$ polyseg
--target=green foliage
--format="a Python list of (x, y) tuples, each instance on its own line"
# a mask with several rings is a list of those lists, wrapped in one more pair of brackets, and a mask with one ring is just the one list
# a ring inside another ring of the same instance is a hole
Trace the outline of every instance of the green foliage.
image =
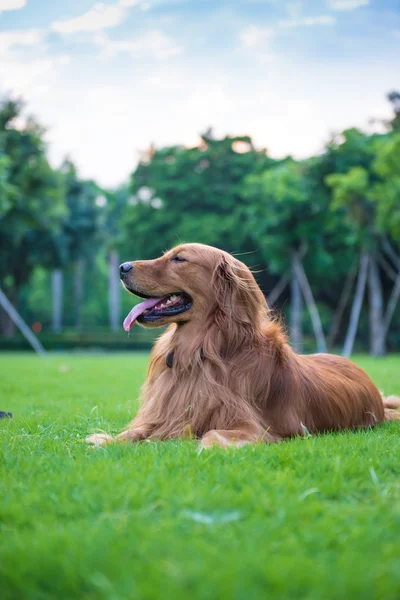
[(376, 156), (373, 165), (374, 172), (380, 177), (380, 181), (376, 183), (372, 192), (377, 208), (377, 223), (380, 231), (385, 232), (392, 236), (395, 240), (400, 240), (400, 133), (388, 135), (376, 142)]
[(8, 211), (12, 206), (10, 198), (11, 189), (8, 180), (8, 172), (9, 160), (6, 154), (3, 153), (0, 147), (0, 219), (3, 218)]
[(338, 173), (327, 176), (326, 181), (333, 191), (332, 201), (332, 209), (343, 208), (350, 224), (354, 225), (361, 236), (365, 232), (366, 228), (370, 227), (373, 219), (373, 206), (371, 203), (371, 190), (368, 173), (364, 167), (352, 167), (347, 173), (341, 174)]
[(251, 173), (267, 168), (275, 163), (262, 151), (255, 151), (249, 137), (226, 137), (220, 140), (216, 139), (209, 132), (201, 137), (201, 143), (196, 148), (172, 147), (154, 150), (141, 161), (132, 178), (130, 199), (125, 221), (127, 248), (133, 257), (140, 254), (145, 258), (155, 257), (164, 250), (182, 241), (196, 241), (232, 250), (246, 249), (246, 240), (242, 235), (241, 218), (245, 201), (241, 188), (244, 178)]
[(387, 122), (388, 129), (394, 132), (400, 132), (400, 93), (397, 91), (391, 91), (387, 96), (387, 98), (391, 104), (393, 109), (394, 115), (391, 121)]
[(65, 192), (66, 216), (63, 222), (63, 234), (59, 241), (60, 245), (60, 256), (64, 256), (64, 262), (74, 262), (79, 258), (88, 258), (92, 256), (101, 235), (100, 220), (100, 207), (95, 203), (100, 193), (99, 187), (93, 182), (79, 179), (75, 165), (68, 160), (63, 163), (61, 170), (64, 180)]
[[(396, 600), (400, 594), (400, 578), (398, 544), (400, 534), (399, 507), (400, 496), (399, 477), (400, 423), (388, 423), (371, 430), (314, 436), (273, 445), (262, 444), (224, 451), (217, 449), (200, 453), (194, 441), (116, 445), (95, 450), (82, 441), (92, 431), (118, 432), (135, 415), (137, 395), (147, 367), (147, 355), (131, 354), (127, 356), (51, 356), (44, 361), (34, 356), (2, 356), (1, 408), (14, 412), (14, 420), (0, 421), (0, 535), (0, 586), (2, 600), (21, 598), (81, 598), (126, 600), (168, 598), (184, 599), (233, 598), (237, 599), (280, 598), (339, 600), (352, 598)], [(359, 356), (358, 361), (386, 393), (399, 393), (399, 356), (377, 361)]]
[[(332, 190), (332, 209), (343, 209), (349, 225), (355, 228), (362, 243), (371, 243), (371, 239), (378, 234), (387, 234), (399, 237), (400, 227), (400, 134), (392, 134), (368, 136), (354, 129), (349, 132), (344, 132), (344, 142), (329, 151), (334, 154), (338, 154), (340, 157), (355, 154), (357, 166), (351, 166), (352, 161), (348, 160), (348, 169), (344, 172), (337, 172), (326, 176), (325, 181)], [(344, 160), (339, 163), (344, 167)]]
[[(292, 252), (301, 249), (307, 274), (327, 330), (338, 302), (343, 284), (362, 246), (379, 251), (382, 237), (387, 237), (399, 253), (400, 231), (400, 135), (398, 129), (398, 94), (394, 91), (389, 97), (394, 109), (394, 118), (387, 124), (388, 133), (369, 135), (353, 128), (333, 137), (322, 154), (304, 161), (270, 159), (265, 150), (256, 150), (248, 136), (227, 136), (219, 140), (209, 131), (202, 135), (196, 147), (175, 146), (149, 150), (143, 156), (127, 184), (115, 190), (101, 190), (95, 182), (82, 180), (73, 163), (67, 159), (58, 171), (51, 168), (47, 160), (42, 127), (33, 118), (25, 118), (22, 103), (4, 100), (0, 108), (0, 284), (29, 322), (40, 320), (48, 330), (51, 322), (51, 269), (62, 268), (64, 288), (63, 326), (100, 330), (108, 324), (108, 263), (111, 251), (122, 260), (154, 258), (178, 242), (195, 241), (211, 244), (236, 254), (253, 269), (264, 293), (268, 293), (289, 267)], [(388, 339), (398, 348), (400, 317), (397, 310)], [(392, 283), (383, 275), (382, 282), (385, 302), (390, 294)], [(366, 340), (367, 318), (361, 314), (361, 340)], [(123, 312), (131, 307), (132, 298), (122, 293)], [(281, 297), (283, 307), (287, 306), (287, 289)], [(344, 327), (348, 319), (348, 312), (343, 319)]]
[(277, 273), (288, 268), (292, 251), (300, 249), (304, 245), (310, 249), (310, 256), (323, 264), (326, 257), (323, 251), (322, 237), (327, 227), (326, 213), (327, 215), (326, 198), (312, 189), (312, 182), (309, 178), (307, 163), (296, 163), (291, 159), (280, 165), (257, 174), (251, 175), (246, 179), (244, 186), (244, 195), (248, 202), (247, 208), (249, 234), (253, 237), (254, 243), (260, 243), (264, 258)]
[(349, 227), (355, 231), (358, 240), (357, 244), (364, 244), (369, 242), (375, 230), (375, 206), (371, 191), (371, 187), (377, 178), (372, 168), (374, 157), (374, 145), (378, 136), (369, 136), (356, 129), (345, 130), (338, 140), (333, 140), (328, 146), (326, 160), (335, 166), (335, 171), (325, 177), (325, 182), (332, 190), (332, 210), (340, 209)]
[(65, 213), (65, 206), (63, 202), (62, 176), (51, 168), (47, 160), (42, 128), (31, 118), (20, 124), (22, 107), (19, 102), (6, 101), (0, 105), (0, 149), (4, 154), (0, 155), (0, 252), (2, 258), (0, 262), (0, 279), (13, 298), (22, 285), (28, 282), (37, 265), (51, 267), (57, 261), (57, 250), (56, 239), (60, 232), (62, 220)]
[(113, 191), (102, 191), (103, 196), (105, 203), (100, 214), (100, 224), (102, 232), (102, 244), (107, 250), (116, 249), (122, 252), (125, 250), (127, 233), (124, 228), (124, 222), (127, 210), (130, 194), (128, 185), (124, 185)]

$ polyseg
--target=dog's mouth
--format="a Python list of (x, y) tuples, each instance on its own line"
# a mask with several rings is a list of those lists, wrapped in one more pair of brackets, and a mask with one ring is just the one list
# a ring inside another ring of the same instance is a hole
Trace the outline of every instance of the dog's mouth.
[(129, 332), (136, 320), (142, 324), (155, 322), (164, 318), (174, 316), (187, 311), (192, 307), (192, 300), (190, 296), (184, 292), (177, 292), (169, 294), (160, 298), (154, 298), (145, 296), (132, 291), (135, 295), (139, 295), (146, 298), (144, 301), (134, 307), (129, 313), (125, 319), (123, 325), (125, 331)]

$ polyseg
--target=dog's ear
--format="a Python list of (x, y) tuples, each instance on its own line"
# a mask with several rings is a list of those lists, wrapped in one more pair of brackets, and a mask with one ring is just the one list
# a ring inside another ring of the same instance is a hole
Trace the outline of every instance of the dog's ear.
[(213, 284), (216, 297), (219, 300), (224, 300), (228, 294), (236, 294), (238, 289), (242, 287), (244, 283), (243, 275), (247, 267), (229, 255), (223, 255), (220, 260), (213, 274)]
[(242, 322), (251, 322), (258, 311), (266, 306), (266, 301), (251, 272), (248, 267), (238, 260), (227, 254), (223, 254), (213, 274), (213, 286), (216, 302), (219, 309), (228, 316)]

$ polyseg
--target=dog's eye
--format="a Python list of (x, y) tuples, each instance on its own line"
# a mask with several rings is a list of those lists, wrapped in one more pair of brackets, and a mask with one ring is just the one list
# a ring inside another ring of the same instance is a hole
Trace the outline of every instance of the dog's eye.
[(173, 262), (186, 262), (188, 261), (184, 258), (180, 256), (175, 256), (170, 259)]

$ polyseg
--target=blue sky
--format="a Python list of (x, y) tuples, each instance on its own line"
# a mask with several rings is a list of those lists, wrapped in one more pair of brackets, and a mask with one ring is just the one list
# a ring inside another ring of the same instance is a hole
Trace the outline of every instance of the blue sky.
[(251, 134), (257, 146), (267, 147), (271, 156), (280, 157), (289, 154), (302, 158), (320, 151), (332, 133), (354, 125), (368, 129), (370, 117), (387, 117), (390, 111), (384, 95), (390, 90), (400, 88), (400, 2), (393, 0), (308, 0), (287, 2), (282, 0), (153, 0), (0, 0), (0, 93), (22, 94), (27, 103), (27, 109), (49, 128), (47, 135), (51, 160), (56, 166), (66, 154), (75, 160), (82, 176), (94, 178), (106, 187), (122, 183), (133, 169), (142, 150), (152, 144), (196, 144), (200, 133), (211, 125), (216, 134)]

